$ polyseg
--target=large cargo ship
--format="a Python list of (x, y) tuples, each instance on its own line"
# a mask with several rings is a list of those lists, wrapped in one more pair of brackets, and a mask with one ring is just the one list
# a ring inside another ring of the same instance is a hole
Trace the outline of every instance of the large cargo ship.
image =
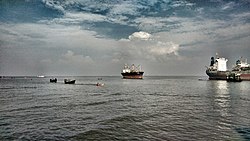
[(209, 77), (209, 80), (226, 80), (228, 75), (229, 75), (230, 71), (227, 70), (227, 62), (228, 60), (224, 58), (220, 57), (219, 58), (217, 53), (216, 55), (216, 59), (213, 57), (211, 57), (211, 62), (209, 67), (207, 67), (206, 73)]
[(243, 60), (242, 56), (241, 59), (236, 61), (236, 64), (233, 68), (231, 72), (232, 73), (236, 75), (239, 75), (241, 80), (248, 80), (249, 82), (250, 78), (250, 64), (247, 63), (247, 59)]
[(123, 68), (121, 74), (123, 77), (123, 79), (143, 79), (143, 73), (145, 73), (141, 70), (141, 66), (140, 65), (136, 67), (134, 64), (130, 67), (129, 66), (125, 64), (124, 69)]
[(226, 80), (230, 77), (228, 76), (240, 76), (238, 77), (242, 80), (246, 80), (250, 81), (250, 64), (247, 63), (247, 60), (243, 60), (241, 57), (241, 59), (236, 61), (236, 65), (233, 67), (231, 71), (227, 70), (227, 62), (228, 60), (224, 58), (220, 57), (219, 58), (217, 53), (216, 55), (216, 59), (213, 57), (211, 57), (211, 62), (209, 67), (207, 67), (206, 72), (206, 73), (209, 77), (209, 80)]

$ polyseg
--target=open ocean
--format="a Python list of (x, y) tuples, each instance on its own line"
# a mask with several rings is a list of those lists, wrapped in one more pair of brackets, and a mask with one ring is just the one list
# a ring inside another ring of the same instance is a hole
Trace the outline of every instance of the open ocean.
[[(223, 81), (199, 81), (197, 77), (146, 77), (142, 80), (133, 80), (121, 79), (121, 77), (102, 77), (102, 80), (98, 80), (98, 77), (58, 77), (58, 83), (49, 83), (50, 77), (44, 78), (29, 77), (25, 78), (4, 78), (0, 79), (0, 140), (59, 140), (57, 141), (70, 140), (74, 141), (81, 140), (130, 140), (157, 141), (203, 140), (214, 141), (222, 140), (239, 141), (245, 141), (250, 140), (250, 81), (245, 81), (236, 83)], [(63, 84), (63, 78), (76, 78), (76, 84)], [(105, 83), (104, 87), (98, 87), (94, 85), (98, 82)]]

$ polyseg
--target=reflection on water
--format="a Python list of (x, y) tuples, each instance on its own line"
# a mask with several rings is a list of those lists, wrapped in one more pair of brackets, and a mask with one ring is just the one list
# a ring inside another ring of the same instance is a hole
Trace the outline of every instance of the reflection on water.
[(228, 88), (228, 82), (226, 81), (215, 81), (215, 86), (214, 84), (216, 92), (218, 95), (224, 95), (229, 93)]
[(217, 113), (215, 123), (216, 123), (215, 128), (216, 126), (218, 130), (230, 130), (230, 129), (232, 126), (232, 121), (231, 117), (230, 108), (232, 107), (231, 102), (231, 97), (230, 93), (229, 84), (227, 81), (213, 81), (212, 84), (212, 89), (214, 90), (213, 97), (213, 106), (215, 111), (213, 112)]
[[(245, 82), (238, 83), (239, 88), (240, 92), (239, 90), (240, 93), (246, 90), (250, 90), (249, 89), (250, 84), (249, 81), (245, 81)], [(248, 92), (248, 94), (249, 94), (249, 93)]]
[[(207, 83), (211, 85), (207, 86), (212, 89), (211, 97), (210, 101), (211, 100), (213, 115), (211, 115), (214, 122), (215, 131), (221, 131), (229, 133), (224, 135), (224, 138), (229, 138), (230, 134), (234, 134), (234, 132), (238, 132), (240, 134), (235, 135), (234, 139), (235, 138), (240, 138), (237, 136), (242, 136), (242, 138), (247, 139), (249, 139), (249, 132), (242, 129), (249, 129), (250, 125), (250, 120), (248, 116), (247, 116), (250, 111), (249, 108), (250, 105), (249, 100), (249, 82), (233, 83), (229, 83), (226, 81), (210, 81)], [(241, 124), (244, 123), (246, 124)]]
[[(215, 90), (215, 103), (217, 103), (219, 107), (223, 109), (223, 108), (229, 108), (230, 106), (230, 95), (228, 85), (229, 84), (225, 81), (217, 81), (215, 87), (216, 85)], [(222, 113), (220, 114), (224, 115), (227, 113), (223, 113), (223, 111), (221, 111)], [(225, 111), (226, 109), (223, 110)]]

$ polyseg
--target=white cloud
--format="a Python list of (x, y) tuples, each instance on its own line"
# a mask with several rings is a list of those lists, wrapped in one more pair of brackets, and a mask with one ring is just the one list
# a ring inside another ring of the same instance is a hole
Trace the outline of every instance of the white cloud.
[[(25, 23), (21, 23), (19, 24), (3, 24), (0, 28), (0, 32), (1, 40), (14, 47), (21, 46), (27, 46), (34, 47), (49, 48), (53, 47), (58, 48), (84, 48), (88, 47), (94, 49), (103, 50), (114, 47), (115, 41), (111, 39), (97, 38), (97, 32), (82, 29), (81, 26), (77, 26), (73, 25), (69, 26), (57, 24), (53, 24), (47, 25), (48, 24)], [(31, 44), (35, 44), (35, 46), (31, 46)]]
[(104, 16), (96, 14), (88, 13), (75, 13), (69, 12), (65, 14), (63, 18), (54, 19), (55, 21), (55, 22), (59, 23), (57, 22), (62, 23), (80, 23), (85, 21), (92, 22), (100, 22), (107, 21), (107, 18)]
[(146, 32), (140, 31), (141, 32), (136, 32), (129, 36), (129, 39), (132, 40), (138, 40), (136, 39), (143, 40), (149, 40), (151, 38), (151, 34), (150, 34)]
[(187, 2), (188, 1), (174, 1), (172, 7), (176, 8), (177, 7), (190, 6), (194, 6), (195, 4)]
[(149, 52), (150, 52), (155, 55), (161, 56), (164, 55), (168, 55), (173, 53), (174, 55), (178, 56), (179, 45), (172, 42), (160, 42), (159, 40), (155, 46), (151, 46)]
[(131, 2), (127, 1), (124, 1), (121, 3), (113, 5), (113, 8), (109, 10), (111, 11), (109, 13), (112, 15), (120, 15), (124, 14), (135, 15), (137, 14), (137, 5)]
[(141, 32), (136, 32), (129, 36), (129, 40), (120, 40), (121, 47), (119, 52), (115, 52), (114, 55), (114, 59), (112, 59), (116, 62), (120, 61), (133, 60), (146, 60), (151, 62), (164, 61), (175, 58), (179, 56), (178, 52), (179, 48), (179, 45), (173, 42), (164, 40), (160, 40), (156, 37), (146, 32), (140, 31)]
[(248, 18), (249, 20), (250, 14), (250, 12), (244, 12), (242, 13), (233, 14), (229, 15), (233, 18), (231, 19), (234, 19), (234, 22), (240, 23), (245, 22)]
[[(127, 16), (125, 15), (136, 15), (140, 14), (136, 11), (142, 6), (138, 6), (135, 2), (123, 1), (119, 1), (122, 3), (116, 4), (99, 2), (87, 1), (72, 0), (64, 1), (44, 0), (43, 1), (47, 7), (63, 12), (64, 14), (62, 17), (53, 19), (54, 20), (42, 20), (38, 21), (41, 23), (58, 24), (77, 24), (85, 22), (105, 22), (116, 23), (125, 25), (129, 24), (126, 22), (129, 21)], [(79, 5), (83, 6), (81, 9), (84, 9), (85, 12), (81, 11), (82, 12), (71, 10), (69, 10), (71, 6), (72, 5)], [(101, 14), (97, 14), (98, 12), (96, 11), (102, 10), (106, 10), (104, 9), (108, 9), (107, 17)], [(97, 13), (93, 14), (91, 9), (94, 9)], [(85, 4), (87, 6), (85, 7), (84, 7)]]
[[(154, 34), (157, 35), (161, 39), (167, 38), (171, 41), (178, 43), (181, 45), (186, 45), (188, 44), (192, 46), (193, 45), (197, 43), (201, 44), (199, 46), (201, 50), (205, 47), (204, 44), (214, 44), (212, 43), (228, 40), (235, 38), (245, 37), (249, 36), (250, 25), (246, 23), (242, 23), (242, 19), (241, 21), (236, 15), (231, 15), (236, 17), (230, 22), (222, 20), (208, 19), (197, 20), (196, 18), (192, 18), (170, 17), (169, 19), (170, 21), (174, 21), (178, 26), (178, 28), (174, 28), (172, 29), (168, 32), (161, 32)], [(249, 14), (245, 13), (240, 16), (244, 17)]]
[(167, 18), (157, 17), (141, 17), (136, 19), (135, 20), (135, 24), (139, 26), (137, 27), (142, 30), (151, 31), (159, 31), (160, 29), (164, 29), (170, 25), (166, 25), (167, 21), (168, 23)]
[[(226, 54), (231, 51), (233, 55), (238, 52), (249, 56), (250, 26), (248, 21), (250, 14), (249, 12), (241, 13), (241, 9), (231, 13), (238, 5), (234, 2), (229, 2), (212, 9), (221, 12), (222, 17), (219, 19), (205, 12), (211, 12), (208, 6), (195, 7), (189, 8), (194, 4), (184, 1), (171, 2), (168, 0), (162, 0), (167, 3), (157, 5), (163, 10), (159, 12), (151, 9), (160, 2), (156, 0), (139, 2), (135, 1), (116, 1), (116, 3), (108, 1), (103, 2), (87, 0), (69, 0), (65, 1), (51, 0), (42, 0), (47, 7), (63, 12), (62, 17), (46, 20), (42, 20), (37, 23), (23, 23), (1, 24), (0, 29), (0, 45), (9, 49), (1, 49), (1, 54), (8, 56), (1, 60), (1, 66), (8, 65), (15, 67), (18, 61), (21, 62), (33, 61), (34, 57), (39, 62), (49, 68), (53, 67), (58, 68), (56, 72), (63, 71), (66, 65), (81, 71), (88, 67), (92, 66), (92, 71), (89, 70), (85, 72), (91, 72), (99, 67), (104, 68), (109, 64), (113, 64), (107, 70), (107, 75), (111, 67), (114, 68), (120, 63), (127, 62), (146, 62), (150, 67), (158, 63), (160, 67), (168, 69), (171, 63), (182, 68), (186, 67), (194, 70), (192, 67), (200, 68), (206, 65), (207, 58), (219, 49)], [(98, 39), (98, 31), (92, 31), (88, 29), (89, 25), (95, 27), (95, 22), (98, 22), (98, 29), (104, 30), (108, 30), (109, 35), (113, 35), (113, 31), (121, 31), (116, 28), (126, 27), (142, 31), (133, 33), (125, 39), (117, 40), (103, 37)], [(180, 9), (180, 10), (162, 17), (165, 11), (172, 7)], [(109, 22), (108, 25), (115, 24), (120, 26), (112, 26), (111, 30), (99, 27), (103, 23)], [(185, 17), (184, 12), (188, 10), (192, 14)], [(186, 57), (186, 61), (179, 61), (178, 59)], [(25, 69), (31, 63), (26, 63)], [(54, 55), (48, 56), (53, 51)], [(5, 60), (13, 60), (13, 62), (9, 62)], [(34, 66), (39, 63), (33, 62)], [(229, 19), (222, 19), (229, 16)], [(144, 12), (149, 10), (149, 14)], [(231, 12), (224, 16), (226, 12)], [(73, 70), (69, 69), (65, 73)], [(187, 8), (182, 11), (181, 8)], [(178, 16), (181, 12), (182, 16)], [(40, 56), (35, 56), (41, 54)]]
[(233, 8), (236, 4), (234, 2), (230, 2), (226, 4), (225, 3), (222, 7), (222, 10), (228, 10)]
[(45, 3), (45, 5), (53, 9), (59, 10), (60, 11), (64, 13), (65, 11), (63, 7), (60, 3), (60, 2), (57, 1), (56, 3), (54, 0), (42, 0), (43, 3)]

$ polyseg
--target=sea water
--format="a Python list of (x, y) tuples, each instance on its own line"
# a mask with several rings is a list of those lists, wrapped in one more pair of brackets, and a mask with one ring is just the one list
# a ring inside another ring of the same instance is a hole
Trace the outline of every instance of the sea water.
[[(121, 77), (79, 77), (57, 77), (59, 83), (49, 83), (49, 77), (42, 78), (28, 77), (10, 77), (0, 79), (0, 140), (103, 140), (131, 140), (156, 141), (167, 140), (171, 141), (188, 140), (239, 140), (241, 141), (250, 140), (250, 81), (245, 81), (236, 83), (223, 81), (198, 81), (199, 77), (161, 77), (146, 77), (142, 80), (137, 80), (121, 79)], [(63, 78), (69, 78), (76, 79), (76, 84), (63, 84)], [(96, 86), (97, 82), (106, 84), (101, 87)]]

